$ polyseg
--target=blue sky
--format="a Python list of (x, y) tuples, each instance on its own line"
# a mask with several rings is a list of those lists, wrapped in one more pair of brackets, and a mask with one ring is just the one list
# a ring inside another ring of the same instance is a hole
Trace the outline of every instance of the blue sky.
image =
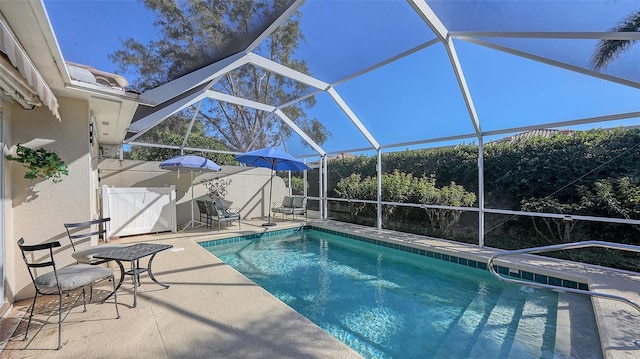
[[(593, 117), (640, 110), (640, 90), (543, 64), (462, 41), (454, 41), (484, 131)], [(412, 55), (340, 85), (335, 88), (380, 144), (400, 143), (474, 132), (447, 55), (440, 43)], [(433, 38), (404, 1), (352, 1), (328, 3), (312, 0), (303, 6), (304, 15), (301, 24), (308, 42), (296, 54), (308, 60), (312, 75), (326, 75), (325, 81), (331, 82), (353, 71), (352, 65), (373, 64), (401, 50)], [(144, 43), (158, 36), (152, 28), (153, 19), (138, 1), (128, 0), (96, 1), (44, 0), (65, 60), (92, 66), (101, 70), (114, 72), (116, 68), (108, 59), (109, 54), (120, 48), (122, 39), (131, 35)], [(310, 115), (321, 120), (334, 135), (323, 147), (328, 151), (346, 150), (368, 146), (366, 141), (327, 95), (318, 95), (318, 105), (309, 111)], [(295, 155), (312, 153), (297, 144), (297, 139), (288, 142), (287, 150)], [(604, 125), (639, 125), (640, 119), (636, 118)], [(630, 9), (640, 2), (627, 0)], [(363, 12), (365, 22), (353, 15)], [(579, 51), (592, 48), (590, 43)], [(577, 48), (568, 54), (576, 55)]]
[(153, 18), (149, 11), (136, 0), (45, 0), (44, 2), (58, 42), (65, 60), (91, 66), (103, 71), (116, 72), (116, 66), (108, 59), (108, 55), (121, 48), (121, 40), (127, 37), (134, 37), (144, 42), (154, 39), (158, 35), (148, 30), (153, 29)]

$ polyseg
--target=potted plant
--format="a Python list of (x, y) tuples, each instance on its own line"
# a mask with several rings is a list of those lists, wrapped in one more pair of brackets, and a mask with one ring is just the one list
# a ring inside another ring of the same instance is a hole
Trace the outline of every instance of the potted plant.
[(22, 163), (28, 170), (24, 177), (24, 178), (31, 179), (39, 178), (50, 179), (55, 183), (62, 181), (62, 175), (68, 175), (68, 168), (65, 162), (60, 158), (56, 152), (47, 150), (43, 148), (35, 149), (36, 150), (18, 144), (17, 147), (15, 156), (9, 155), (5, 156), (7, 160)]

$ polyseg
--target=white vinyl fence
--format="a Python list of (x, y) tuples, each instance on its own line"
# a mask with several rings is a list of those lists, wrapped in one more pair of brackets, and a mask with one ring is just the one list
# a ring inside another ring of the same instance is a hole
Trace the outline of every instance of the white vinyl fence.
[(174, 185), (167, 187), (140, 187), (118, 188), (102, 186), (102, 218), (110, 217), (111, 221), (106, 234), (107, 240), (115, 237), (139, 234), (163, 232), (169, 231), (177, 232), (176, 217), (176, 191)]

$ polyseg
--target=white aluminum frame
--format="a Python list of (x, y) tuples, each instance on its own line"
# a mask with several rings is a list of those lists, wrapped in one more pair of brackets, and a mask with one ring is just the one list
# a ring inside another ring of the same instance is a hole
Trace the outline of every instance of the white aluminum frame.
[[(478, 207), (463, 209), (479, 211), (479, 247), (484, 246), (484, 213), (495, 213), (555, 217), (551, 214), (490, 209), (484, 208), (484, 139), (488, 136), (525, 131), (542, 127), (557, 127), (625, 119), (640, 117), (640, 111), (527, 126), (483, 132), (479, 118), (452, 39), (457, 39), (568, 70), (640, 89), (640, 83), (597, 72), (499, 45), (482, 39), (485, 38), (540, 38), (640, 40), (640, 33), (594, 32), (486, 32), (463, 31), (450, 32), (424, 0), (406, 0), (437, 37), (331, 84), (287, 67), (251, 52), (268, 36), (303, 4), (304, 0), (298, 0), (273, 23), (243, 51), (140, 95), (141, 102), (152, 106), (159, 105), (178, 94), (210, 82), (205, 88), (132, 123), (130, 131), (136, 134), (125, 142), (131, 145), (137, 145), (199, 150), (207, 152), (230, 153), (226, 151), (196, 149), (185, 147), (189, 132), (181, 147), (139, 143), (134, 140), (169, 116), (206, 98), (227, 102), (275, 114), (305, 141), (316, 153), (303, 156), (320, 156), (319, 177), (320, 218), (327, 218), (328, 213), (327, 180), (327, 159), (329, 154), (283, 113), (281, 109), (322, 92), (326, 92), (369, 143), (372, 147), (337, 151), (333, 153), (375, 151), (377, 158), (378, 193), (376, 202), (377, 208), (377, 228), (382, 228), (382, 205), (390, 204), (408, 206), (414, 204), (383, 202), (381, 197), (382, 149), (395, 148), (471, 138), (478, 140)], [(381, 145), (338, 93), (335, 86), (438, 43), (443, 43), (474, 129), (473, 133), (401, 143)], [(226, 73), (248, 64), (273, 72), (311, 87), (317, 90), (278, 106), (265, 104), (210, 90), (220, 77)], [(575, 219), (602, 221), (602, 218), (585, 216), (570, 216)], [(632, 220), (610, 219), (616, 223), (638, 224)], [(445, 208), (458, 209), (454, 207), (442, 206)], [(441, 206), (427, 206), (437, 208)]]

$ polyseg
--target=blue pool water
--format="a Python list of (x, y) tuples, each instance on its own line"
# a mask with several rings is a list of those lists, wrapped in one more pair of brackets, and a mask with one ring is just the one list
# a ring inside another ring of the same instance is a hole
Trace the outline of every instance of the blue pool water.
[(486, 271), (312, 230), (307, 230), (262, 238), (215, 245), (210, 242), (205, 248), (366, 358), (553, 358), (558, 293), (503, 283), (494, 278)]

